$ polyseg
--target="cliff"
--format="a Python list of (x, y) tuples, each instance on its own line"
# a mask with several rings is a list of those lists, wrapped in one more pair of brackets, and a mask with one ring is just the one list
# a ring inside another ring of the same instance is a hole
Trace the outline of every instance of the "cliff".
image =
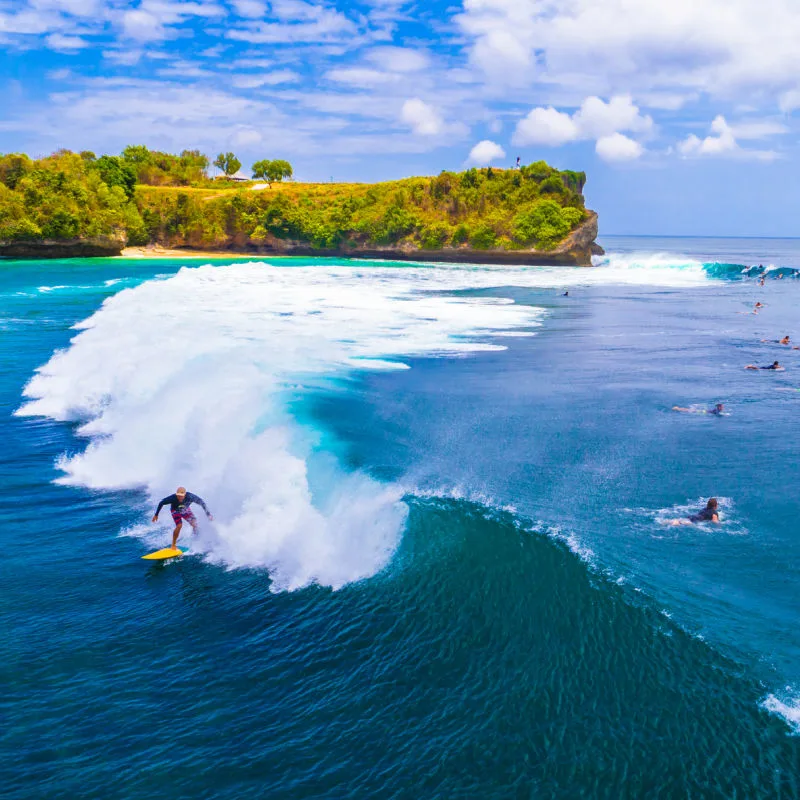
[(119, 256), (126, 245), (126, 239), (123, 235), (115, 237), (98, 237), (86, 239), (60, 240), (41, 240), (6, 242), (0, 242), (0, 257), (20, 259), (30, 258), (34, 259), (55, 258), (82, 258)]
[(406, 245), (400, 245), (381, 247), (353, 244), (336, 248), (314, 248), (302, 242), (272, 238), (268, 241), (235, 240), (197, 247), (174, 241), (169, 246), (190, 253), (194, 250), (234, 255), (283, 256), (309, 256), (454, 263), (471, 263), (525, 265), (591, 266), (591, 256), (603, 254), (602, 248), (595, 242), (598, 232), (598, 220), (596, 212), (589, 212), (587, 219), (569, 234), (567, 238), (553, 249), (544, 251), (533, 248), (516, 250), (492, 249), (474, 249), (467, 245), (443, 247), (439, 249), (428, 249)]
[[(138, 184), (150, 175), (136, 160), (146, 148), (127, 148), (121, 157), (63, 152), (35, 161), (23, 155), (0, 156), (0, 256), (32, 258), (117, 255), (125, 243), (228, 253), (337, 256), (390, 259), (521, 264), (590, 264), (597, 233), (597, 215), (584, 207), (585, 173), (557, 170), (540, 161), (515, 170), (478, 169), (371, 184), (248, 183), (219, 185), (202, 178), (202, 164), (192, 155), (192, 172), (180, 176), (183, 186)], [(185, 185), (194, 174), (194, 185)]]

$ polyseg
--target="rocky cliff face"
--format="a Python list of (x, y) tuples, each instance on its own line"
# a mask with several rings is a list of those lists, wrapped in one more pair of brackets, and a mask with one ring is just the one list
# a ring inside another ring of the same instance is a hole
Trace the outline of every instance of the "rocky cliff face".
[(125, 237), (98, 237), (90, 239), (0, 242), (0, 257), (41, 259), (52, 258), (96, 257), (119, 256), (126, 243)]
[[(537, 265), (591, 266), (591, 256), (604, 253), (595, 241), (598, 234), (598, 216), (591, 210), (587, 219), (553, 250), (545, 251), (533, 249), (521, 250), (505, 250), (501, 249), (479, 250), (465, 246), (426, 250), (407, 245), (394, 245), (382, 247), (355, 244), (348, 242), (336, 249), (320, 249), (311, 247), (305, 243), (271, 237), (264, 241), (256, 242), (244, 236), (234, 237), (216, 247), (203, 246), (197, 249), (224, 252), (263, 255), (338, 257), (432, 262)], [(189, 251), (195, 248), (181, 242), (169, 241), (166, 246)]]
[[(235, 254), (317, 256), (461, 263), (485, 263), (531, 265), (591, 266), (591, 255), (604, 252), (595, 242), (598, 232), (598, 214), (590, 211), (587, 219), (553, 250), (476, 250), (466, 246), (427, 250), (401, 245), (381, 247), (349, 244), (337, 249), (324, 250), (313, 248), (303, 243), (274, 238), (261, 242), (255, 242), (243, 236), (232, 238), (216, 247), (203, 246), (199, 249)], [(0, 243), (0, 257), (19, 258), (57, 258), (118, 256), (126, 244), (124, 238), (108, 237), (67, 241), (39, 241)], [(194, 249), (182, 241), (169, 242), (169, 246), (190, 251)]]

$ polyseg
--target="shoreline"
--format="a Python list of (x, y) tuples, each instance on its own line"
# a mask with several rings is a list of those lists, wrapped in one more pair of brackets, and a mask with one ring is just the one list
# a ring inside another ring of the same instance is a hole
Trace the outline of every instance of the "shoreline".
[(117, 255), (111, 258), (147, 259), (180, 258), (204, 259), (209, 258), (231, 258), (264, 257), (252, 253), (240, 252), (223, 253), (218, 251), (169, 248), (157, 246), (136, 246), (126, 247)]

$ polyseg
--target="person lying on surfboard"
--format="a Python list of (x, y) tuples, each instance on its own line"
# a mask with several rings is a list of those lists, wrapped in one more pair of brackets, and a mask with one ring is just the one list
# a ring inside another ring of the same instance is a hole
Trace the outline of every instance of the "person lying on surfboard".
[(188, 521), (196, 535), (198, 531), (196, 518), (190, 507), (192, 503), (197, 503), (203, 508), (209, 520), (213, 521), (213, 517), (202, 498), (189, 492), (183, 487), (178, 487), (175, 493), (161, 500), (152, 519), (153, 523), (157, 522), (159, 514), (163, 506), (169, 504), (172, 517), (176, 527), (173, 532), (172, 549), (176, 549), (176, 544), (180, 534), (183, 520)]
[(685, 518), (665, 520), (664, 524), (674, 526), (689, 525), (701, 522), (711, 522), (715, 524), (720, 524), (718, 500), (713, 497), (709, 499), (705, 508)]

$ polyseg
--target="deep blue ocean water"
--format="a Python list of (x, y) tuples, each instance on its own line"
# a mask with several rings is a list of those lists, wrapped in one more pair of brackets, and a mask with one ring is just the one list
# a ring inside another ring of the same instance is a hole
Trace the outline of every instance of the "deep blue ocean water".
[[(606, 255), (594, 269), (434, 266), (316, 260), (95, 260), (0, 263), (0, 517), (3, 537), (0, 681), (0, 778), (4, 798), (130, 798), (789, 797), (800, 797), (800, 528), (800, 352), (762, 339), (800, 338), (800, 240), (605, 238)], [(153, 506), (180, 483), (204, 497), (214, 512), (181, 560), (153, 566), (139, 557), (169, 542), (169, 514), (152, 526)], [(718, 496), (724, 524), (669, 527), (663, 520), (688, 514)], [(672, 405), (705, 408), (718, 401), (726, 405), (725, 417), (673, 412)], [(784, 372), (745, 371), (780, 359)]]

